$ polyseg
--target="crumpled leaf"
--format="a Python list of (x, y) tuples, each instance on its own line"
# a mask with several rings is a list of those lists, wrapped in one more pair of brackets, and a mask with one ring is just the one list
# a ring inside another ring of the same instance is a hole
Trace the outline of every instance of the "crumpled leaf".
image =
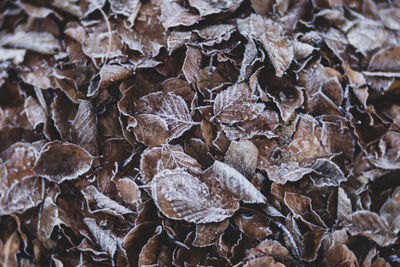
[(39, 125), (46, 122), (46, 114), (44, 109), (43, 108), (33, 97), (29, 96), (25, 101), (24, 106), (25, 112), (28, 120), (32, 126), (34, 128), (35, 128)]
[(284, 36), (282, 27), (279, 23), (267, 18), (257, 15), (253, 14), (245, 20), (239, 22), (239, 30), (244, 37), (249, 37), (253, 38), (262, 43), (267, 52), (270, 59), (275, 69), (276, 76), (281, 77), (284, 73), (291, 63), (294, 57), (294, 52), (293, 47), (287, 36)]
[(113, 257), (117, 249), (118, 244), (119, 240), (114, 236), (111, 234), (109, 230), (105, 230), (100, 227), (97, 223), (95, 219), (91, 218), (84, 218), (83, 220), (86, 226), (87, 226), (94, 237), (99, 246), (105, 251), (112, 257)]
[(306, 110), (312, 114), (338, 114), (339, 112), (337, 108), (341, 103), (343, 98), (342, 88), (340, 83), (341, 79), (340, 73), (329, 67), (324, 67), (320, 62), (310, 65), (311, 66), (299, 73), (299, 85), (305, 87), (306, 98), (305, 102)]
[(233, 168), (219, 161), (214, 161), (213, 167), (217, 176), (217, 179), (225, 189), (229, 190), (229, 191), (234, 197), (247, 203), (265, 203), (266, 199), (262, 193), (248, 180), (239, 172)]
[(215, 1), (209, 0), (189, 0), (189, 4), (193, 7), (197, 9), (202, 17), (205, 16), (222, 12), (229, 11), (233, 11), (240, 6), (242, 0), (235, 1), (233, 0), (219, 0)]
[(368, 158), (371, 163), (376, 166), (385, 169), (400, 169), (400, 133), (392, 131), (388, 131), (380, 140), (377, 148), (372, 147)]
[(88, 186), (83, 190), (82, 191), (85, 197), (89, 204), (95, 204), (97, 207), (94, 211), (100, 210), (101, 211), (112, 214), (113, 215), (123, 215), (133, 213), (133, 211), (121, 205), (117, 202), (116, 201), (111, 199), (102, 193), (98, 191), (96, 187), (92, 186)]
[(43, 197), (42, 194), (43, 187), (44, 185), (42, 179), (34, 176), (23, 178), (19, 183), (14, 184), (8, 191), (4, 198), (1, 201), (0, 215), (4, 215), (14, 213), (21, 213), (37, 205), (41, 202)]
[(234, 219), (235, 223), (240, 230), (242, 232), (246, 235), (252, 238), (259, 239), (265, 239), (265, 237), (272, 234), (272, 232), (269, 226), (268, 220), (266, 216), (254, 210), (247, 209), (243, 209), (242, 212), (236, 213)]
[[(183, 98), (171, 93), (166, 94), (162, 92), (157, 92), (144, 96), (135, 102), (135, 115), (149, 114), (156, 116), (158, 120), (164, 121), (168, 126), (169, 136), (167, 140), (171, 140), (180, 136), (194, 125), (192, 118), (190, 117), (189, 110)], [(141, 132), (146, 131), (148, 136), (152, 136), (153, 132), (157, 129), (159, 123), (150, 122), (147, 128), (140, 128)], [(143, 142), (144, 140), (138, 140)]]
[(267, 266), (280, 267), (287, 266), (287, 264), (293, 264), (295, 263), (288, 250), (277, 241), (266, 239), (260, 243), (256, 248), (250, 250), (246, 253), (245, 264), (246, 267)]
[(311, 200), (310, 198), (293, 193), (286, 192), (284, 198), (285, 203), (296, 217), (300, 217), (309, 227), (315, 228), (315, 226), (320, 227), (327, 227), (323, 221), (317, 213), (312, 209)]
[(214, 192), (203, 182), (181, 169), (177, 169), (173, 170), (165, 169), (156, 174), (153, 178), (151, 185), (152, 198), (154, 199), (155, 203), (165, 216), (172, 219), (183, 220), (196, 223), (202, 223), (219, 222), (232, 215), (238, 207), (237, 203), (229, 203), (229, 198), (224, 199), (223, 197), (218, 201), (210, 197)]
[(93, 160), (92, 156), (84, 149), (76, 145), (68, 143), (63, 143), (58, 141), (54, 141), (46, 144), (42, 149), (38, 158), (35, 163), (34, 168), (35, 173), (57, 183), (60, 183), (66, 180), (76, 179), (79, 176), (87, 172), (91, 168)]

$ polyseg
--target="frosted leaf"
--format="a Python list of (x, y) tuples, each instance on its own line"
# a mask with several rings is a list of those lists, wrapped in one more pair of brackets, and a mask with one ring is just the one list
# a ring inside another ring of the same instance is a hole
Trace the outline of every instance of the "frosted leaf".
[(25, 101), (24, 105), (25, 113), (27, 117), (29, 122), (32, 126), (34, 128), (35, 128), (40, 124), (45, 123), (46, 119), (46, 115), (44, 110), (43, 108), (33, 97), (29, 96)]
[(71, 141), (75, 144), (79, 145), (87, 151), (93, 156), (98, 155), (97, 132), (97, 120), (94, 109), (93, 104), (89, 101), (84, 100), (80, 102), (77, 113), (72, 123)]
[(162, 237), (162, 227), (158, 226), (155, 231), (154, 235), (148, 239), (147, 243), (144, 245), (140, 252), (139, 257), (138, 265), (141, 266), (153, 266), (158, 265), (157, 263), (159, 259), (160, 247), (160, 240)]
[(109, 197), (98, 191), (96, 187), (92, 186), (88, 186), (83, 190), (81, 190), (89, 204), (93, 204), (98, 207), (92, 211), (96, 211), (99, 210), (108, 213), (112, 215), (123, 215), (133, 213), (133, 211), (129, 209), (124, 207), (114, 200), (110, 199)]
[(129, 22), (129, 27), (133, 26), (138, 13), (141, 6), (141, 4), (140, 0), (116, 0), (110, 2), (111, 8), (111, 9), (114, 13), (123, 15), (127, 17), (127, 21)]
[(211, 46), (216, 44), (220, 44), (222, 41), (226, 41), (230, 38), (236, 27), (235, 25), (227, 24), (220, 24), (216, 25), (212, 25), (199, 30), (194, 30), (199, 36), (207, 41), (201, 43), (204, 47), (204, 45)]
[(373, 212), (364, 210), (354, 212), (352, 216), (351, 223), (347, 227), (348, 231), (353, 235), (359, 234), (367, 237), (374, 241), (381, 246), (386, 246), (391, 245), (395, 243), (397, 239), (397, 235), (393, 232), (385, 218), (381, 217), (377, 214)]
[(340, 114), (337, 107), (341, 104), (343, 98), (343, 94), (341, 86), (341, 74), (333, 68), (325, 67), (319, 62), (318, 62), (299, 72), (299, 85), (304, 87), (305, 93), (306, 94), (305, 103), (306, 110), (312, 114)]
[(192, 244), (193, 246), (200, 247), (204, 247), (213, 245), (218, 239), (228, 226), (229, 222), (229, 220), (225, 219), (225, 220), (221, 222), (202, 224), (196, 224), (196, 231), (194, 240)]
[(387, 30), (380, 23), (370, 20), (364, 19), (358, 23), (352, 28), (350, 30), (347, 34), (347, 38), (351, 45), (352, 45), (359, 51), (364, 54), (368, 53), (367, 52), (380, 47), (386, 42), (391, 40), (395, 40), (393, 33)]
[(380, 210), (380, 214), (388, 223), (392, 230), (394, 234), (396, 234), (400, 232), (400, 187), (397, 187), (393, 192), (391, 197), (383, 204)]
[(58, 208), (51, 197), (47, 196), (44, 200), (43, 206), (42, 209), (40, 216), (40, 220), (39, 229), (45, 234), (46, 238), (50, 238), (52, 232), (54, 227), (62, 222), (58, 217)]
[(339, 167), (339, 166), (330, 160), (322, 158), (321, 159), (317, 159), (313, 165), (311, 167), (314, 171), (314, 173), (318, 174), (319, 177), (314, 178), (312, 179), (315, 185), (318, 186), (339, 186), (341, 182), (345, 181), (347, 179), (346, 178), (343, 172)]
[(141, 156), (140, 167), (144, 174), (144, 178), (146, 183), (150, 182), (155, 174), (165, 169), (170, 169), (181, 168), (193, 175), (201, 175), (201, 166), (196, 160), (185, 153), (180, 145), (164, 145), (160, 147), (155, 147), (149, 148), (144, 151)]
[(400, 168), (400, 133), (393, 131), (388, 131), (379, 141), (378, 145), (372, 145), (369, 150), (368, 160), (375, 166), (384, 169), (394, 170)]
[(79, 176), (87, 172), (91, 168), (93, 160), (92, 156), (84, 149), (76, 145), (68, 143), (62, 143), (59, 141), (54, 141), (46, 144), (41, 151), (39, 157), (35, 163), (34, 170), (36, 174), (47, 178), (57, 183), (61, 183), (65, 180), (75, 179)]
[(345, 191), (341, 188), (339, 186), (338, 191), (338, 196), (337, 213), (337, 217), (340, 221), (345, 222), (349, 222), (347, 221), (351, 218), (352, 212), (353, 214), (351, 202)]
[(260, 243), (257, 247), (247, 251), (245, 261), (246, 262), (245, 267), (267, 266), (276, 267), (282, 267), (287, 266), (296, 265), (296, 263), (290, 254), (288, 250), (277, 241), (266, 239)]
[(14, 184), (8, 191), (5, 197), (1, 200), (0, 214), (4, 215), (12, 213), (21, 213), (39, 204), (42, 200), (43, 180), (40, 178), (34, 176), (25, 178), (18, 183)]
[(239, 212), (235, 214), (234, 221), (235, 223), (242, 233), (249, 237), (257, 239), (264, 239), (267, 235), (273, 234), (269, 227), (269, 223), (267, 217), (261, 213), (255, 210), (248, 209), (242, 208)]
[(17, 31), (13, 34), (5, 34), (0, 37), (0, 45), (4, 46), (4, 45), (13, 47), (18, 48), (23, 48), (44, 54), (52, 54), (57, 51), (61, 50), (61, 45), (58, 39), (55, 38), (51, 33), (45, 32), (31, 32)]
[(225, 163), (229, 165), (242, 173), (245, 177), (251, 177), (253, 174), (257, 166), (258, 154), (258, 150), (256, 146), (250, 141), (242, 139), (238, 141), (232, 141), (226, 153), (225, 158)]
[(394, 46), (396, 47), (387, 48), (379, 51), (373, 55), (368, 67), (369, 72), (370, 71), (391, 72), (400, 72), (400, 47), (398, 46)]
[(256, 119), (259, 114), (265, 109), (265, 105), (261, 103), (256, 103), (257, 97), (252, 93), (250, 89), (246, 83), (240, 83), (232, 86), (218, 94), (215, 100), (213, 110), (214, 108), (214, 118), (221, 122), (228, 123), (233, 123), (242, 121), (247, 120), (251, 120)]
[(5, 151), (0, 154), (0, 158), (2, 158), (4, 162), (3, 165), (6, 169), (7, 176), (2, 177), (7, 185), (8, 187), (15, 183), (21, 181), (25, 177), (34, 176), (33, 165), (34, 165), (39, 153), (35, 147), (28, 143), (15, 143)]
[(110, 233), (110, 230), (106, 230), (100, 227), (97, 223), (95, 219), (91, 218), (84, 218), (83, 220), (85, 224), (89, 229), (96, 241), (98, 245), (112, 257), (113, 257), (117, 249), (118, 243), (119, 240), (114, 236)]
[(141, 194), (140, 190), (138, 186), (132, 179), (128, 178), (122, 178), (115, 181), (119, 196), (127, 203), (137, 203), (141, 202)]
[(151, 114), (140, 114), (135, 116), (137, 124), (133, 127), (128, 125), (128, 129), (132, 128), (135, 136), (138, 141), (143, 143), (149, 146), (156, 146), (167, 143), (169, 137), (169, 133), (168, 126), (165, 120), (155, 115)]
[(151, 114), (156, 116), (160, 119), (165, 121), (168, 126), (169, 136), (168, 140), (174, 139), (180, 136), (189, 129), (195, 124), (190, 116), (189, 110), (183, 98), (172, 93), (166, 94), (162, 92), (155, 92), (142, 97), (137, 101), (135, 103), (135, 109), (136, 115), (143, 114)]
[(215, 161), (213, 167), (217, 176), (217, 179), (225, 189), (227, 189), (234, 197), (247, 203), (265, 203), (266, 199), (262, 193), (245, 177), (239, 172), (233, 168), (219, 161)]
[(205, 16), (218, 13), (225, 11), (233, 11), (240, 6), (242, 0), (215, 0), (189, 0), (189, 4), (193, 7), (197, 9), (200, 13), (201, 16)]
[(191, 84), (195, 84), (196, 82), (196, 75), (199, 70), (200, 70), (202, 61), (202, 54), (200, 49), (191, 46), (187, 46), (186, 56), (182, 67), (182, 71), (187, 81)]
[(321, 227), (326, 227), (325, 223), (324, 223), (320, 217), (312, 208), (311, 199), (307, 197), (293, 193), (286, 192), (284, 198), (285, 203), (296, 217), (300, 217), (308, 226), (315, 228), (314, 226)]
[(19, 64), (23, 62), (25, 55), (27, 51), (24, 49), (16, 49), (4, 48), (0, 47), (0, 62), (9, 61), (13, 62), (15, 64)]
[(151, 185), (152, 198), (157, 206), (166, 217), (173, 219), (180, 220), (184, 220), (189, 222), (200, 223), (219, 222), (232, 215), (237, 208), (233, 209), (224, 207), (223, 202), (213, 200), (211, 196), (213, 193), (206, 184), (202, 182), (197, 178), (193, 176), (181, 169), (170, 170), (166, 169), (156, 174), (153, 179)]
[(379, 12), (379, 16), (382, 21), (384, 24), (384, 25), (390, 29), (398, 31), (400, 30), (400, 8), (391, 7), (386, 9), (381, 9)]
[(291, 41), (283, 33), (282, 25), (268, 18), (256, 14), (252, 14), (251, 16), (243, 20), (239, 21), (239, 30), (241, 34), (248, 38), (252, 38), (262, 43), (275, 69), (276, 76), (281, 77), (289, 66), (294, 58), (294, 50)]
[(200, 18), (198, 15), (191, 13), (185, 8), (178, 4), (177, 2), (173, 1), (164, 1), (164, 2), (161, 6), (161, 13), (160, 20), (165, 29), (178, 26), (189, 26), (195, 24)]
[(317, 229), (315, 230), (306, 232), (303, 236), (303, 250), (301, 256), (302, 259), (306, 261), (311, 262), (315, 260), (317, 258), (319, 249), (320, 249), (322, 242), (325, 237), (328, 230), (326, 229)]

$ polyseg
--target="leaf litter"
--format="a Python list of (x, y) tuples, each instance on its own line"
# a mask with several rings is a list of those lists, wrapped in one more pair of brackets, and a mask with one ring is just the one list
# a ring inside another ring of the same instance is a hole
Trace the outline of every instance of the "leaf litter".
[(217, 0), (125, 0), (29, 1), (2, 1), (0, 10), (0, 265), (17, 266), (398, 266), (400, 262), (400, 181), (400, 42), (400, 1), (253, 0), (249, 1)]

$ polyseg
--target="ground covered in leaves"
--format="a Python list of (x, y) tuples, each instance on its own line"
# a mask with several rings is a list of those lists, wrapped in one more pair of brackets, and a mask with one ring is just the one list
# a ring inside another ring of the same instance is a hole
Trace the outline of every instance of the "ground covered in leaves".
[(10, 0), (0, 2), (0, 266), (328, 266), (400, 266), (400, 1), (314, 0), (146, 0), (63, 0), (41, 1)]

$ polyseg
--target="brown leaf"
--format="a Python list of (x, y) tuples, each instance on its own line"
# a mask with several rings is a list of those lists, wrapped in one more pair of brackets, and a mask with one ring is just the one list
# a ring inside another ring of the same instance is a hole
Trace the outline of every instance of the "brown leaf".
[(180, 220), (184, 220), (189, 222), (200, 223), (219, 222), (232, 215), (238, 207), (238, 205), (234, 208), (222, 198), (218, 202), (211, 198), (212, 193), (208, 186), (197, 178), (180, 169), (171, 170), (165, 169), (156, 174), (153, 179), (151, 185), (152, 198), (157, 206), (166, 217), (173, 219)]
[(91, 218), (84, 218), (83, 220), (85, 224), (89, 229), (98, 244), (102, 249), (108, 253), (110, 257), (113, 257), (117, 249), (118, 244), (119, 240), (108, 231), (110, 230), (105, 230), (100, 226), (97, 223), (95, 219)]
[(386, 219), (381, 217), (377, 214), (373, 212), (369, 211), (357, 211), (353, 213), (351, 223), (348, 227), (348, 231), (353, 235), (359, 234), (367, 237), (374, 241), (381, 246), (387, 246), (395, 243), (397, 239), (397, 235), (392, 231)]
[(140, 168), (144, 175), (144, 182), (149, 183), (153, 178), (153, 176), (164, 169), (170, 169), (181, 168), (185, 170), (191, 174), (196, 176), (201, 174), (201, 167), (196, 160), (185, 153), (180, 145), (163, 145), (160, 147), (154, 147), (148, 148), (142, 153), (140, 163)]
[(368, 67), (368, 71), (392, 72), (400, 72), (400, 47), (398, 46), (394, 46), (396, 47), (387, 48), (379, 51), (373, 55)]
[(223, 220), (225, 221), (212, 223), (202, 224), (196, 224), (196, 231), (194, 240), (192, 244), (193, 246), (200, 247), (204, 247), (213, 245), (217, 241), (220, 236), (225, 230), (228, 227), (229, 221), (228, 219)]
[(196, 75), (199, 70), (200, 70), (202, 61), (202, 54), (200, 50), (200, 49), (191, 46), (187, 46), (186, 55), (185, 59), (183, 64), (182, 71), (187, 81), (191, 84), (195, 84), (196, 80)]
[(295, 263), (291, 256), (288, 250), (277, 241), (266, 239), (260, 243), (256, 248), (252, 249), (247, 252), (245, 261), (246, 263), (246, 267), (266, 266), (281, 267), (289, 265)]
[[(168, 125), (169, 135), (168, 141), (181, 136), (183, 133), (189, 129), (195, 124), (190, 116), (188, 107), (182, 97), (176, 95), (171, 93), (166, 94), (162, 92), (156, 92), (158, 93), (153, 93), (140, 98), (139, 100), (135, 102), (135, 115), (144, 114), (148, 114), (155, 115), (159, 119), (164, 121)], [(146, 129), (142, 128), (150, 137), (152, 135), (153, 127), (157, 127), (152, 123), (148, 123), (153, 126)]]
[(139, 255), (139, 259), (138, 264), (140, 266), (145, 266), (156, 265), (158, 261), (160, 249), (160, 242), (162, 231), (162, 227), (158, 226), (156, 229), (154, 234), (147, 242), (143, 247)]
[(181, 26), (189, 26), (194, 24), (198, 21), (200, 17), (198, 15), (191, 13), (186, 9), (174, 1), (164, 1), (162, 5), (161, 6), (161, 13), (160, 20), (163, 26), (167, 29), (172, 27)]
[(43, 108), (33, 97), (29, 96), (25, 101), (24, 105), (25, 113), (27, 117), (28, 121), (29, 121), (33, 128), (35, 128), (39, 125), (46, 122), (46, 114), (44, 109)]
[(318, 230), (306, 232), (303, 236), (303, 247), (302, 256), (301, 254), (302, 259), (309, 262), (313, 261), (317, 258), (319, 249), (321, 245), (327, 231), (326, 229), (318, 229)]
[(19, 183), (14, 184), (8, 191), (4, 198), (1, 201), (0, 215), (4, 215), (14, 213), (21, 213), (39, 204), (42, 200), (42, 192), (44, 184), (42, 179), (34, 176), (30, 177), (23, 178)]
[(233, 11), (240, 6), (242, 0), (235, 1), (231, 0), (226, 1), (224, 0), (219, 0), (215, 1), (209, 0), (189, 0), (189, 4), (193, 7), (197, 9), (202, 17), (205, 16), (218, 13), (225, 11)]
[(379, 140), (379, 144), (376, 148), (372, 146), (369, 152), (368, 158), (371, 163), (377, 167), (385, 169), (400, 169), (400, 156), (399, 152), (400, 146), (400, 133), (393, 131), (389, 131)]
[(88, 202), (89, 204), (93, 204), (95, 208), (91, 211), (101, 211), (115, 216), (128, 214), (133, 213), (133, 211), (123, 206), (97, 190), (97, 188), (93, 186), (89, 186), (85, 188), (82, 192), (85, 198)]
[(306, 99), (305, 103), (307, 111), (313, 114), (340, 114), (337, 107), (341, 104), (343, 97), (342, 89), (340, 84), (341, 78), (341, 74), (332, 68), (323, 66), (320, 62), (313, 64), (299, 73), (299, 85), (305, 87)]
[(294, 193), (285, 193), (284, 199), (285, 203), (293, 213), (296, 217), (300, 217), (311, 229), (315, 228), (318, 229), (321, 227), (327, 228), (325, 224), (317, 213), (312, 209), (311, 200), (310, 198)]
[(34, 166), (34, 170), (38, 176), (39, 175), (49, 179), (57, 183), (61, 183), (65, 180), (75, 179), (79, 176), (87, 172), (91, 168), (93, 160), (92, 156), (84, 149), (76, 145), (68, 143), (62, 143), (58, 141), (54, 141), (48, 143), (43, 147), (37, 160)]
[(55, 38), (51, 33), (45, 32), (25, 32), (20, 30), (10, 34), (3, 34), (0, 38), (0, 45), (5, 45), (17, 48), (22, 48), (34, 51), (39, 53), (52, 55), (56, 52), (61, 50), (61, 45), (58, 39)]
[(265, 106), (261, 103), (256, 103), (257, 98), (250, 90), (250, 89), (246, 83), (240, 83), (232, 86), (218, 94), (215, 100), (213, 109), (214, 109), (214, 118), (221, 122), (228, 123), (233, 123), (242, 121), (247, 120), (251, 120), (256, 119), (259, 114), (264, 110)]
[(246, 235), (252, 238), (263, 240), (267, 236), (273, 234), (269, 227), (268, 218), (264, 215), (256, 210), (246, 209), (242, 208), (239, 212), (235, 214), (234, 219), (235, 223), (240, 230), (242, 232)]
[(213, 167), (217, 176), (216, 180), (217, 179), (225, 189), (229, 191), (236, 199), (241, 200), (247, 203), (265, 203), (266, 199), (262, 193), (245, 177), (240, 173), (233, 168), (219, 161), (215, 161), (212, 167)]
[(118, 192), (118, 193), (125, 202), (130, 204), (134, 203), (138, 203), (141, 202), (141, 193), (139, 188), (137, 184), (131, 179), (126, 177), (127, 178), (121, 178), (116, 181), (115, 182)]
[(239, 30), (241, 34), (248, 38), (253, 38), (257, 40), (262, 43), (269, 56), (270, 59), (275, 69), (276, 76), (281, 77), (284, 73), (291, 63), (294, 57), (294, 52), (293, 47), (287, 36), (283, 36), (283, 30), (282, 25), (270, 19), (257, 15), (253, 14), (249, 17), (239, 22)]
[(245, 177), (251, 177), (255, 171), (257, 166), (258, 154), (258, 150), (256, 146), (250, 141), (242, 139), (237, 142), (236, 141), (232, 141), (225, 156), (225, 163), (229, 165), (242, 173)]
[(168, 125), (165, 120), (155, 115), (151, 114), (139, 114), (135, 115), (136, 125), (132, 126), (128, 125), (128, 131), (131, 127), (135, 136), (138, 141), (143, 143), (149, 146), (156, 146), (166, 144), (170, 135), (168, 128)]

